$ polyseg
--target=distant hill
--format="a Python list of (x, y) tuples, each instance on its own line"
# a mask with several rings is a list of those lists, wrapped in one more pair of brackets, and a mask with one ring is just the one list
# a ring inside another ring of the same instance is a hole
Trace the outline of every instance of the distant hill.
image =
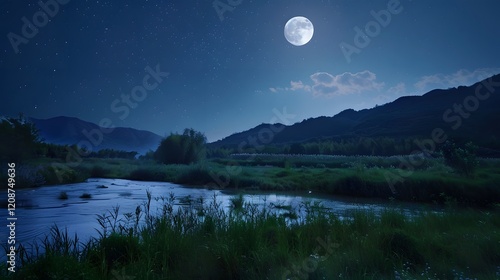
[[(490, 78), (493, 82), (489, 86), (493, 91), (487, 99), (480, 100), (475, 97), (476, 89), (480, 86), (479, 94), (485, 94), (489, 92), (487, 87), (480, 82), (468, 87), (464, 86), (443, 90), (433, 90), (421, 96), (405, 96), (384, 105), (358, 111), (347, 109), (332, 117), (320, 117), (308, 119), (286, 127), (281, 131), (275, 134), (272, 143), (277, 144), (299, 142), (317, 139), (332, 138), (371, 137), (416, 137), (431, 138), (432, 131), (436, 128), (441, 128), (451, 137), (472, 141), (487, 147), (489, 143), (498, 142), (500, 138), (500, 74)], [(258, 133), (264, 128), (270, 128), (270, 124), (262, 124), (254, 128), (231, 135), (221, 140), (211, 143), (210, 147), (237, 147), (241, 143), (253, 137), (258, 137)], [(462, 106), (464, 112), (459, 112), (459, 108), (454, 105)], [(488, 79), (482, 81), (487, 83)]]
[[(109, 133), (102, 133), (102, 141), (99, 143), (99, 134), (92, 134), (91, 132), (102, 131), (106, 132), (106, 130), (93, 123), (84, 121), (77, 118), (71, 117), (60, 116), (55, 118), (43, 119), (30, 118), (39, 131), (40, 138), (45, 142), (54, 144), (67, 145), (77, 144), (82, 141), (89, 141), (91, 144), (99, 144), (92, 147), (95, 152), (102, 149), (111, 149), (127, 151), (135, 151), (142, 155), (150, 150), (156, 150), (162, 138), (162, 137), (149, 131), (139, 130), (131, 128), (116, 127)], [(86, 136), (84, 132), (91, 135), (90, 137)]]

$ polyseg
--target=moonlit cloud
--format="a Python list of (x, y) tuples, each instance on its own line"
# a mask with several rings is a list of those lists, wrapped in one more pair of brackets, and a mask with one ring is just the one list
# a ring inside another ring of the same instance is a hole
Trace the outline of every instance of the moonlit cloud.
[(311, 91), (311, 87), (309, 85), (305, 85), (302, 81), (298, 81), (298, 82), (291, 81), (291, 87), (286, 89), (293, 91), (297, 91), (302, 90), (307, 92)]
[[(377, 76), (372, 72), (367, 70), (355, 73), (346, 72), (338, 75), (334, 75), (327, 72), (317, 72), (311, 75), (309, 84), (301, 81), (291, 81), (289, 87), (272, 87), (268, 89), (273, 93), (284, 92), (294, 92), (294, 91), (311, 93), (314, 97), (330, 97), (354, 94), (368, 92), (379, 92), (384, 89), (384, 95), (378, 95), (383, 97), (376, 101), (392, 101), (393, 97), (398, 97), (408, 95), (419, 95), (434, 89), (440, 88), (444, 89), (461, 86), (468, 86), (492, 76), (496, 74), (500, 73), (500, 68), (482, 68), (471, 71), (463, 69), (451, 74), (434, 74), (421, 77), (417, 82), (409, 86), (403, 82), (399, 82), (390, 87), (386, 87), (385, 83), (377, 80)], [(384, 98), (389, 96), (392, 96), (392, 98)]]
[(396, 85), (392, 87), (391, 87), (386, 91), (390, 94), (397, 95), (399, 96), (407, 94), (406, 87), (405, 83), (404, 83), (401, 82)]
[(316, 73), (310, 76), (314, 83), (312, 90), (313, 95), (318, 96), (333, 96), (344, 95), (369, 91), (380, 90), (384, 84), (376, 81), (376, 75), (372, 72), (366, 70), (355, 74), (348, 72), (336, 76), (323, 72)]
[(459, 86), (463, 85), (468, 86), (474, 83), (492, 76), (496, 74), (500, 73), (500, 68), (482, 68), (472, 71), (461, 69), (454, 73), (445, 75), (446, 74), (438, 74), (426, 76), (422, 77), (418, 82), (414, 84), (415, 88), (421, 91), (424, 91), (437, 88), (450, 88)]
[(278, 87), (270, 88), (270, 92), (287, 91), (297, 91), (301, 90), (307, 92), (311, 92), (315, 96), (320, 96), (329, 97), (359, 93), (376, 90), (377, 91), (384, 87), (384, 83), (376, 81), (376, 75), (372, 72), (366, 70), (361, 72), (355, 73), (346, 72), (337, 76), (326, 72), (319, 72), (315, 73), (310, 76), (311, 84), (305, 84), (301, 81), (290, 81), (290, 87), (280, 88)]

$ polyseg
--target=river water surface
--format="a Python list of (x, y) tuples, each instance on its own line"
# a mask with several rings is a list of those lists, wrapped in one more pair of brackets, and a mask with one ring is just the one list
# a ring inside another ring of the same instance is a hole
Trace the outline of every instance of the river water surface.
[[(67, 229), (71, 236), (77, 233), (81, 241), (87, 241), (90, 237), (98, 235), (96, 229), (101, 230), (96, 218), (98, 214), (102, 215), (113, 209), (114, 206), (119, 206), (121, 215), (130, 212), (134, 213), (137, 206), (143, 204), (147, 199), (147, 191), (151, 192), (153, 198), (164, 197), (169, 197), (171, 193), (175, 196), (175, 207), (182, 207), (186, 197), (197, 199), (201, 196), (207, 203), (213, 200), (214, 194), (225, 209), (229, 209), (231, 200), (236, 194), (229, 192), (190, 187), (164, 182), (145, 182), (116, 179), (89, 179), (85, 182), (74, 184), (41, 187), (37, 188), (16, 190), (16, 237), (17, 243), (27, 244), (43, 238), (49, 233), (52, 226), (56, 225), (61, 229)], [(300, 204), (320, 202), (326, 209), (343, 218), (348, 212), (358, 209), (370, 209), (377, 213), (388, 208), (396, 208), (408, 215), (422, 211), (440, 211), (440, 209), (432, 208), (418, 204), (404, 203), (391, 203), (381, 200), (350, 198), (334, 196), (322, 196), (307, 192), (281, 194), (267, 192), (258, 194), (248, 194), (244, 196), (246, 202), (250, 202), (260, 205), (290, 205), (297, 209), (301, 209)], [(2, 245), (6, 245), (8, 230), (5, 226), (0, 233)], [(0, 218), (7, 224), (8, 209), (1, 209)], [(153, 199), (151, 208), (154, 212), (161, 204)], [(63, 191), (67, 193), (68, 199), (62, 200), (57, 197)], [(90, 199), (79, 198), (84, 192), (93, 195)], [(299, 216), (304, 214), (298, 211)]]

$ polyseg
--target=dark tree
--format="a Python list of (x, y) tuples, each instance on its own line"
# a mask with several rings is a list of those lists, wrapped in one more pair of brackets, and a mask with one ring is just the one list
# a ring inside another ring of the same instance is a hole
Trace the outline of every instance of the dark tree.
[(289, 153), (292, 154), (305, 154), (306, 150), (304, 146), (302, 144), (298, 143), (293, 143), (290, 147)]
[(21, 115), (19, 118), (9, 118), (5, 119), (0, 122), (0, 156), (2, 160), (15, 161), (19, 162), (25, 159), (36, 157), (39, 153), (40, 149), (40, 141), (37, 130), (34, 125), (28, 121)]
[(446, 141), (441, 147), (441, 151), (446, 164), (452, 168), (458, 173), (467, 176), (472, 176), (478, 164), (476, 153), (477, 147), (470, 142), (461, 147), (451, 141)]
[(183, 134), (172, 134), (164, 139), (163, 139), (155, 153), (155, 158), (156, 160), (165, 164), (188, 164), (196, 162), (205, 157), (205, 150), (206, 138), (203, 133), (190, 129), (185, 129)]

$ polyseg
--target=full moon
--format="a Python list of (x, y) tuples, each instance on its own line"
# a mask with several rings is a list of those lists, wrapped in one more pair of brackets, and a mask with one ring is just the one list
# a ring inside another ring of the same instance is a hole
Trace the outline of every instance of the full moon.
[(314, 29), (313, 25), (310, 20), (305, 17), (299, 16), (291, 18), (285, 25), (284, 30), (284, 35), (288, 42), (296, 46), (301, 46), (307, 44), (312, 38), (314, 33)]

